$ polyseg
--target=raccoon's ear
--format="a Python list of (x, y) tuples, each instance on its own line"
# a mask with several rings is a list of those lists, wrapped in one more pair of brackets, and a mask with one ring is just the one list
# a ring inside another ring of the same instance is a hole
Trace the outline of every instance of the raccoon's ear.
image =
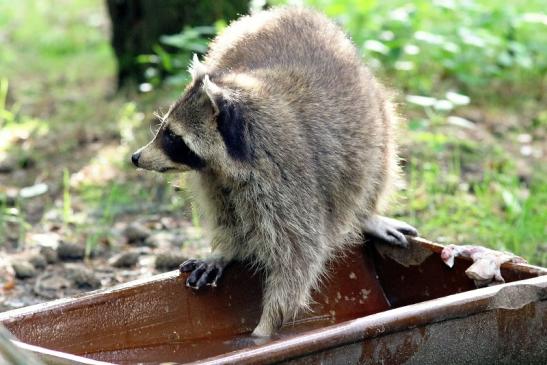
[(188, 72), (189, 72), (192, 78), (192, 80), (196, 80), (200, 77), (206, 74), (206, 68), (204, 64), (200, 62), (198, 56), (194, 52), (193, 57), (193, 58), (188, 68)]
[(211, 81), (208, 75), (205, 75), (203, 82), (203, 87), (213, 106), (215, 119), (217, 123), (217, 128), (222, 137), (229, 155), (233, 158), (240, 161), (250, 161), (252, 156), (248, 135), (248, 124), (245, 119), (242, 106), (236, 101), (228, 97), (222, 88)]
[(219, 108), (218, 104), (219, 100), (225, 99), (223, 91), (220, 87), (210, 80), (209, 75), (205, 75), (203, 79), (203, 89), (208, 97), (212, 105), (214, 112), (215, 116), (219, 114)]

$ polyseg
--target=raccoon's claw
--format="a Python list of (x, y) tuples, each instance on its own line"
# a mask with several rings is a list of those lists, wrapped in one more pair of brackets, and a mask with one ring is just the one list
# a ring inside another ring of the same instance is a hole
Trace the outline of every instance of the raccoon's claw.
[(179, 270), (181, 272), (191, 272), (186, 281), (186, 286), (190, 287), (194, 289), (199, 289), (205, 286), (211, 286), (216, 287), (218, 281), (222, 275), (223, 271), (226, 266), (225, 262), (221, 260), (198, 260), (192, 259), (186, 261), (180, 265)]
[(184, 262), (179, 266), (179, 270), (181, 273), (184, 272), (189, 272), (193, 271), (196, 267), (199, 260), (193, 259), (189, 259)]
[(408, 241), (404, 235), (413, 236), (417, 236), (418, 232), (415, 228), (404, 222), (394, 219), (377, 215), (367, 218), (364, 224), (364, 232), (372, 236), (379, 238), (384, 241), (391, 244), (406, 247), (408, 246)]

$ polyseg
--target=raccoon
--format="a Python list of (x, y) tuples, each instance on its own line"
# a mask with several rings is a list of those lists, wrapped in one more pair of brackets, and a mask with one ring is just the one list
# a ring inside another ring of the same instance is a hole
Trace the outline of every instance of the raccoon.
[(294, 7), (280, 7), (243, 17), (229, 25), (211, 44), (203, 63), (195, 55), (189, 71), (193, 79), (182, 95), (162, 118), (162, 123), (154, 139), (131, 156), (136, 167), (160, 172), (173, 171), (189, 171), (188, 180), (209, 224), (213, 254), (208, 260), (188, 260), (180, 266), (181, 272), (190, 272), (186, 285), (197, 290), (207, 285), (215, 286), (228, 262), (239, 260), (249, 263), (264, 273), (263, 311), (253, 336), (270, 336), (284, 323), (292, 321), (299, 311), (308, 307), (312, 290), (316, 290), (327, 271), (327, 262), (343, 253), (348, 246), (362, 242), (360, 235), (364, 232), (396, 245), (407, 246), (405, 235), (417, 235), (416, 230), (408, 224), (379, 215), (388, 194), (398, 177), (399, 172), (394, 133), (397, 118), (389, 95), (363, 64), (356, 48), (340, 29), (323, 15), (311, 9)]

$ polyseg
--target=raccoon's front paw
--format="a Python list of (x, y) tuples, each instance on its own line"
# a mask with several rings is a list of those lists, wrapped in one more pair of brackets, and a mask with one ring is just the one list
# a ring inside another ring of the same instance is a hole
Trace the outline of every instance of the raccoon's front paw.
[(186, 286), (190, 287), (194, 289), (199, 289), (205, 286), (211, 286), (216, 287), (218, 281), (222, 275), (223, 271), (227, 264), (224, 260), (218, 259), (200, 260), (190, 259), (180, 265), (179, 270), (181, 273), (186, 272), (191, 272), (186, 281)]
[(404, 247), (408, 247), (408, 242), (405, 235), (412, 236), (417, 236), (418, 234), (417, 230), (413, 227), (405, 222), (390, 218), (377, 215), (373, 215), (367, 219), (364, 224), (364, 232), (380, 239), (388, 243)]

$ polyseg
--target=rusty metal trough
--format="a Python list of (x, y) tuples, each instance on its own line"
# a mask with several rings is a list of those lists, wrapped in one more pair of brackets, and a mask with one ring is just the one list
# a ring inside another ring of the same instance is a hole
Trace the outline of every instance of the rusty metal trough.
[(255, 364), (283, 363), (298, 364), (547, 364), (547, 275), (547, 269), (521, 264), (503, 264), (502, 271), (506, 284), (477, 289), (464, 272), (471, 262), (458, 257), (453, 268), (449, 268), (439, 259), (443, 246), (415, 237), (408, 249), (390, 248), (379, 243), (357, 248), (343, 259), (333, 264), (331, 274), (320, 293), (316, 293), (312, 312), (304, 314), (292, 324), (285, 326), (276, 338), (260, 341), (249, 336), (260, 315), (261, 287), (259, 276), (242, 266), (234, 265), (228, 269), (219, 287), (195, 292), (184, 286), (186, 276), (173, 272), (72, 298), (0, 313), (0, 322), (19, 339), (18, 346), (39, 354), (46, 363), (57, 364), (105, 363), (124, 364), (144, 363)]

